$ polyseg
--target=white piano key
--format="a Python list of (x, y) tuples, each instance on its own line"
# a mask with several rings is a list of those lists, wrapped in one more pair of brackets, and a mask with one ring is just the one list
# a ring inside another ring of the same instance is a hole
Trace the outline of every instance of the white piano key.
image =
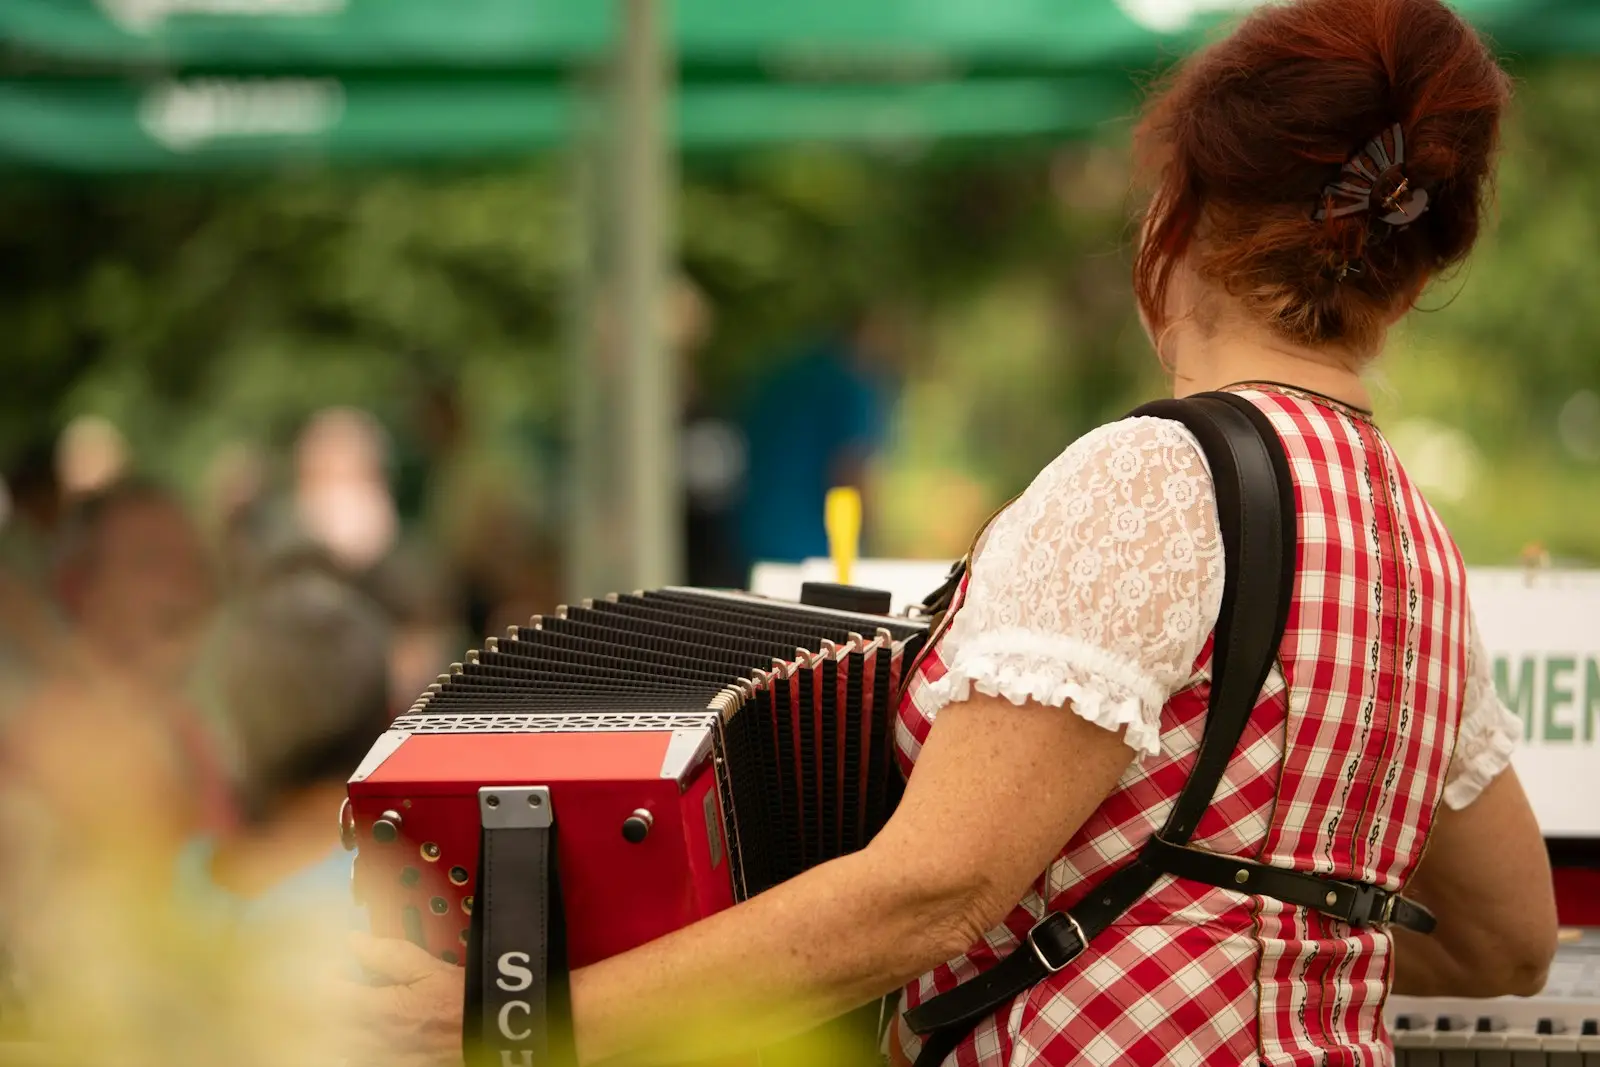
[(1434, 1035), (1430, 1028), (1394, 1031), (1393, 1036), (1397, 1067), (1440, 1067), (1439, 1055), (1433, 1048)]
[(1440, 1067), (1476, 1067), (1475, 1054), (1472, 1050), (1472, 1040), (1476, 1035), (1466, 1029), (1452, 1029), (1435, 1031), (1433, 1046), (1439, 1056)]
[(1536, 1033), (1510, 1032), (1505, 1035), (1506, 1046), (1510, 1067), (1548, 1067), (1544, 1042), (1546, 1038)]
[(1574, 1033), (1547, 1036), (1543, 1038), (1546, 1056), (1546, 1067), (1585, 1067), (1585, 1058), (1580, 1045), (1580, 1036)]
[(1511, 1054), (1507, 1047), (1508, 1035), (1502, 1031), (1478, 1031), (1469, 1035), (1468, 1044), (1474, 1058), (1471, 1062), (1477, 1067), (1513, 1067)]

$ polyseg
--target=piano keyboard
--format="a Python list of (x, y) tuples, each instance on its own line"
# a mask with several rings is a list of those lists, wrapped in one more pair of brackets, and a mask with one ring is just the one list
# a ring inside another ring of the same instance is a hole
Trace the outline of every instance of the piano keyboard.
[(1545, 989), (1536, 997), (1481, 999), (1390, 997), (1384, 1013), (1394, 1041), (1397, 1067), (1600, 1067), (1600, 930), (1591, 930), (1560, 946)]

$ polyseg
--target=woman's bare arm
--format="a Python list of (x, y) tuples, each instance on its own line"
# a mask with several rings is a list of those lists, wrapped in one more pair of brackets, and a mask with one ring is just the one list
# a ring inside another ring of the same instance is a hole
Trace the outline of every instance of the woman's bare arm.
[(583, 1061), (661, 1062), (754, 1044), (813, 1026), (890, 991), (963, 951), (1005, 916), (1117, 782), (1133, 755), (1120, 736), (1062, 709), (978, 696), (941, 711), (894, 818), (866, 850), (808, 871), (744, 904), (636, 950), (574, 973), (572, 987), (576, 1029)]
[(1484, 997), (1502, 995), (1533, 995), (1543, 988), (1556, 945), (1557, 921), (1548, 856), (1540, 830), (1513, 769), (1503, 770), (1470, 805), (1458, 811), (1441, 806), (1426, 853), (1407, 890), (1407, 895), (1431, 908), (1439, 922), (1432, 936), (1397, 930), (1395, 936), (1394, 992), (1411, 995)]

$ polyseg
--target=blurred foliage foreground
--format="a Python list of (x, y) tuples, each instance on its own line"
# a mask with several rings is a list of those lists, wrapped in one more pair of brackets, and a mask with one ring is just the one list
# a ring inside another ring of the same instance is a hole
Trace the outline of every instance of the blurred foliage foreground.
[(49, 898), (37, 901), (23, 946), (34, 965), (24, 976), (30, 992), (23, 1006), (24, 1027), (0, 1027), (0, 1061), (38, 1067), (194, 1067), (224, 1063), (245, 1067), (335, 1067), (347, 1058), (340, 1000), (341, 983), (355, 977), (340, 966), (344, 912), (317, 916), (311, 908), (291, 919), (243, 928), (211, 916), (179, 911), (149, 885), (108, 865), (92, 872), (80, 870), (56, 877)]
[[(0, 195), (0, 327), (6, 374), (0, 397), (0, 448), (14, 448), (43, 422), (92, 411), (121, 425), (147, 466), (196, 487), (208, 456), (238, 443), (276, 449), (310, 410), (330, 403), (359, 404), (382, 417), (404, 444), (414, 397), (442, 374), (462, 380), (476, 442), (533, 487), (552, 530), (558, 525), (569, 293), (578, 211), (565, 161), (483, 172), (319, 173), (43, 188), (13, 184)], [(730, 409), (751, 377), (809, 329), (872, 296), (911, 303), (923, 327), (878, 521), (878, 554), (958, 554), (974, 524), (1079, 433), (1161, 388), (1129, 298), (1127, 131), (1119, 126), (1098, 141), (1059, 149), (1027, 144), (975, 156), (863, 155), (800, 147), (690, 169), (677, 220), (682, 262), (714, 308), (710, 340), (694, 357), (703, 400)], [(1378, 380), (1386, 428), (1475, 563), (1507, 562), (1534, 540), (1568, 560), (1600, 562), (1600, 317), (1592, 311), (1600, 264), (1600, 63), (1575, 61), (1525, 70), (1503, 158), (1498, 222), (1465, 272), (1438, 282), (1398, 337)]]

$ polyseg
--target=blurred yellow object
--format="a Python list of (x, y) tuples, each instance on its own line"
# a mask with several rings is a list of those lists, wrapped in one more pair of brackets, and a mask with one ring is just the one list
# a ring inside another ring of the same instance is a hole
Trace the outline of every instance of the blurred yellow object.
[(849, 585), (853, 566), (859, 555), (862, 515), (861, 493), (855, 487), (838, 487), (829, 491), (825, 500), (825, 525), (831, 558), (834, 564), (839, 585)]

